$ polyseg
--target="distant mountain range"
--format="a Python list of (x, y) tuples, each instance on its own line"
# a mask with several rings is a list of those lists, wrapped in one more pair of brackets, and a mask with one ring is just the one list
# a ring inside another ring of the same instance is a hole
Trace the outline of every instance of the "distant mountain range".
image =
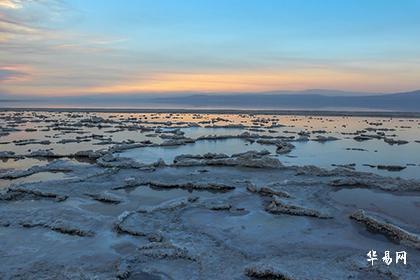
[(420, 112), (420, 90), (411, 92), (390, 94), (352, 95), (332, 95), (328, 92), (330, 95), (322, 94), (318, 91), (309, 93), (308, 91), (290, 94), (281, 94), (273, 92), (268, 93), (248, 94), (231, 94), (221, 95), (199, 94), (186, 96), (166, 97), (153, 98), (151, 101), (155, 103), (175, 104), (179, 105), (192, 106), (247, 108), (293, 109), (334, 109), (345, 108), (349, 110), (378, 110), (405, 111)]
[(221, 94), (201, 93), (193, 94), (189, 93), (157, 94), (116, 94), (59, 97), (21, 97), (0, 95), (0, 106), (6, 107), (12, 102), (30, 103), (32, 108), (40, 104), (58, 104), (70, 107), (81, 104), (86, 107), (93, 106), (98, 107), (102, 106), (106, 107), (115, 106), (130, 108), (140, 108), (144, 107), (151, 108), (155, 106), (161, 108), (202, 108), (257, 109), (318, 110), (337, 110), (360, 111), (378, 110), (412, 112), (420, 112), (420, 90), (410, 92), (382, 94), (378, 93), (352, 92), (316, 89), (301, 91), (278, 91), (254, 93), (229, 93)]

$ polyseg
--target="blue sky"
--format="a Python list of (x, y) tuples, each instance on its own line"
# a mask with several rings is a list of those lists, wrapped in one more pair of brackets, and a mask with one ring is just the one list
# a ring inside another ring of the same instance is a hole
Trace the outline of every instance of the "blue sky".
[(177, 92), (181, 91), (230, 92), (250, 92), (272, 90), (296, 90), (319, 88), (375, 92), (405, 91), (420, 88), (420, 16), (420, 0), (350, 0), (344, 1), (310, 0), (154, 0), (122, 1), (0, 0), (0, 92), (10, 94), (57, 95), (80, 95), (84, 94)]

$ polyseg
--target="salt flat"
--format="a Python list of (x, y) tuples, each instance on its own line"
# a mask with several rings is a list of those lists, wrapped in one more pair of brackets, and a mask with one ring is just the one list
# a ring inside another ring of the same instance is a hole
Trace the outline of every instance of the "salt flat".
[[(0, 278), (11, 279), (190, 279), (367, 279), (416, 279), (420, 272), (420, 222), (415, 214), (420, 206), (419, 156), (420, 119), (379, 116), (341, 116), (250, 114), (234, 112), (229, 114), (173, 112), (92, 112), (27, 110), (23, 111), (4, 111), (0, 113), (0, 189)], [(381, 255), (384, 251), (406, 251), (409, 257), (406, 265), (394, 263), (388, 266), (380, 260), (372, 266), (366, 260), (368, 251), (374, 249)]]

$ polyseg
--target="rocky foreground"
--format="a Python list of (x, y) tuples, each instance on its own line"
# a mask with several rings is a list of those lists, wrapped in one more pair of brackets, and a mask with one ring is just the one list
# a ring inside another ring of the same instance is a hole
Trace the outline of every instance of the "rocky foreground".
[[(65, 153), (39, 148), (0, 152), (1, 160), (28, 161), (41, 158), (47, 160), (47, 164), (29, 164), (29, 168), (12, 168), (0, 171), (0, 180), (7, 183), (0, 191), (0, 279), (417, 279), (420, 274), (420, 224), (416, 218), (418, 211), (407, 217), (393, 215), (384, 204), (383, 208), (361, 207), (355, 202), (342, 203), (334, 195), (341, 190), (370, 190), (379, 196), (420, 196), (420, 181), (387, 177), (357, 171), (344, 165), (328, 170), (313, 166), (286, 166), (269, 151), (249, 151), (231, 155), (216, 153), (178, 155), (171, 163), (161, 160), (148, 164), (120, 156), (119, 152), (140, 147), (178, 145), (200, 140), (186, 138), (180, 129), (162, 130), (154, 128), (153, 132), (165, 140), (158, 144), (145, 141), (116, 142), (98, 134), (89, 138), (108, 144), (107, 148), (92, 150), (75, 150)], [(205, 136), (216, 141), (220, 138), (237, 137), (275, 147), (275, 154), (287, 153), (294, 148), (293, 139), (256, 136), (246, 132), (235, 136)], [(91, 118), (86, 121), (77, 121), (75, 126), (62, 127), (56, 124), (50, 128), (69, 132), (57, 140), (63, 145), (72, 141), (84, 142), (87, 137), (73, 138), (69, 136), (76, 127), (89, 128), (107, 125), (108, 120)], [(384, 251), (407, 251), (407, 265), (393, 262), (389, 267), (381, 259)], [(37, 138), (14, 142), (15, 146), (48, 145)], [(378, 261), (372, 266), (365, 255), (371, 250), (378, 251)], [(3, 128), (4, 133), (11, 133), (16, 117), (7, 119), (9, 126)], [(319, 136), (312, 141), (336, 141), (330, 136)], [(66, 176), (45, 180), (44, 174), (63, 174)], [(40, 180), (24, 181), (32, 176), (40, 176)], [(145, 133), (150, 133), (150, 129), (143, 128)], [(277, 127), (271, 124), (266, 130)], [(309, 137), (302, 132), (299, 137)]]
[[(359, 173), (340, 168), (329, 171), (310, 166), (304, 167), (284, 167), (279, 161), (264, 153), (249, 152), (229, 157), (224, 155), (180, 156), (175, 163), (167, 165), (162, 162), (147, 166), (131, 166), (128, 160), (107, 154), (97, 159), (98, 164), (82, 166), (67, 160), (56, 160), (30, 173), (48, 170), (66, 170), (68, 178), (43, 182), (13, 185), (3, 190), (0, 196), (1, 253), (0, 276), (4, 279), (254, 279), (416, 279), (420, 273), (420, 239), (418, 227), (357, 209), (352, 206), (336, 203), (329, 195), (339, 188), (372, 188), (390, 192), (420, 192), (420, 183), (416, 181), (393, 179), (365, 173)], [(380, 252), (386, 250), (406, 250), (409, 256), (408, 264), (388, 266), (379, 262), (373, 267), (367, 263), (365, 254), (373, 248)], [(13, 176), (26, 176), (25, 171)], [(110, 164), (103, 168), (103, 162)]]

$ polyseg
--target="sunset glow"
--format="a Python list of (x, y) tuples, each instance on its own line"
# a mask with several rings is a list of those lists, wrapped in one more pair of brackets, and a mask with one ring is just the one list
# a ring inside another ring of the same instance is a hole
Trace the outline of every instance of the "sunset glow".
[(204, 92), (253, 92), (283, 90), (300, 90), (316, 88), (372, 92), (398, 92), (420, 88), (420, 78), (419, 19), (420, 1), (327, 1), (321, 8), (316, 1), (221, 1), (168, 1), (127, 1), (123, 7), (119, 1), (65, 1), (50, 0), (40, 1), (0, 0), (0, 94), (16, 96), (28, 95), (43, 96), (83, 95), (90, 94)]

